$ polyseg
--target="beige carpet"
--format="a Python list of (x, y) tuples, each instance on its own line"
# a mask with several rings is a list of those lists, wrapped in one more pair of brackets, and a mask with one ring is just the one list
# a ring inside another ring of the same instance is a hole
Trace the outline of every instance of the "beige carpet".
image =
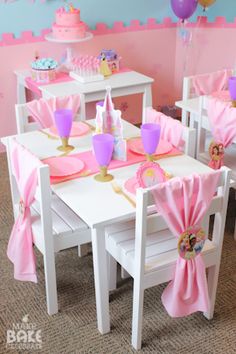
[[(42, 330), (42, 349), (37, 352), (50, 354), (71, 353), (122, 354), (133, 353), (130, 342), (131, 330), (132, 298), (132, 284), (131, 280), (120, 282), (118, 290), (112, 293), (110, 297), (110, 309), (112, 329), (110, 333), (103, 336), (98, 333), (96, 326), (96, 319), (93, 274), (92, 255), (82, 258), (78, 258), (76, 249), (60, 253), (57, 257), (57, 273), (59, 304), (61, 311), (56, 315), (51, 317), (46, 314), (43, 266), (41, 255), (37, 252), (38, 284), (18, 282), (13, 279), (12, 266), (6, 256), (7, 243), (12, 224), (12, 217), (9, 187), (5, 154), (0, 154), (0, 163), (0, 275), (0, 353), (35, 353), (35, 350), (25, 351), (6, 349), (6, 331), (13, 328), (13, 324), (21, 323), (23, 317), (29, 313), (29, 322), (35, 324), (36, 328)], [(143, 343), (142, 353), (200, 353), (204, 354), (213, 353), (236, 353), (236, 243), (233, 239), (233, 223), (236, 212), (236, 206), (232, 195), (228, 214), (222, 261), (214, 319), (208, 322), (200, 313), (181, 319), (171, 319), (166, 313), (160, 301), (163, 286), (156, 287), (145, 291)]]

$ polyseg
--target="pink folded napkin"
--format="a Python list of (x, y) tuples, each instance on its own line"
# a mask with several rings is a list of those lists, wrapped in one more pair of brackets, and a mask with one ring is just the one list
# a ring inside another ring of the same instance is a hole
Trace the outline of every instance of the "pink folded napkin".
[(223, 148), (227, 148), (236, 138), (236, 108), (232, 108), (231, 102), (226, 102), (222, 101), (217, 98), (209, 98), (208, 107), (208, 115), (210, 123), (212, 133), (216, 147), (213, 151), (209, 165), (211, 168), (217, 169), (221, 167), (224, 163), (223, 159), (224, 155), (223, 151), (221, 152), (219, 148), (222, 145)]
[(224, 70), (223, 70), (207, 74), (198, 75), (192, 79), (192, 82), (196, 95), (208, 95), (215, 91), (219, 91), (224, 90), (228, 87), (228, 80), (231, 75), (232, 77), (232, 70), (226, 69)]
[(42, 162), (16, 141), (17, 140), (12, 141), (10, 155), (13, 174), (15, 178), (21, 198), (19, 206), (20, 207), (20, 211), (12, 229), (8, 245), (7, 252), (8, 257), (14, 265), (14, 278), (18, 280), (37, 282), (36, 268), (35, 263), (35, 257), (33, 247), (33, 238), (31, 224), (31, 216), (30, 207), (34, 200), (34, 198), (38, 181), (37, 168), (42, 165)]
[(212, 93), (211, 94), (210, 96), (218, 99), (222, 101), (228, 102), (232, 100), (231, 99), (230, 94), (228, 90), (224, 90), (220, 91), (216, 91)]
[(37, 123), (43, 128), (48, 128), (54, 125), (54, 112), (58, 109), (66, 108), (72, 110), (74, 115), (77, 113), (80, 105), (80, 95), (75, 94), (75, 95), (66, 96), (60, 97), (55, 97), (48, 99), (41, 99), (32, 101), (27, 103), (27, 108), (30, 114)]
[(149, 123), (156, 123), (161, 125), (161, 139), (165, 140), (169, 142), (174, 146), (177, 148), (181, 148), (184, 145), (183, 134), (184, 127), (183, 126), (179, 121), (165, 115), (161, 112), (159, 112), (154, 109), (150, 107), (146, 108), (146, 122)]
[[(208, 208), (216, 190), (219, 177), (219, 171), (201, 175), (194, 174), (190, 176), (182, 178), (176, 177), (164, 183), (159, 184), (152, 190), (157, 210), (163, 217), (172, 233), (178, 238), (179, 242), (187, 238), (184, 233), (188, 230), (198, 230), (206, 211)], [(204, 244), (204, 238), (200, 242), (198, 241), (192, 245), (193, 249), (185, 248), (180, 251), (176, 264), (175, 272), (173, 280), (167, 286), (162, 295), (162, 303), (171, 317), (179, 317), (186, 316), (197, 311), (206, 312), (209, 307), (209, 299), (206, 275), (205, 265), (201, 255), (201, 251)], [(197, 233), (192, 233), (188, 232), (189, 241), (193, 237), (197, 240)], [(180, 252), (184, 251), (184, 255)]]

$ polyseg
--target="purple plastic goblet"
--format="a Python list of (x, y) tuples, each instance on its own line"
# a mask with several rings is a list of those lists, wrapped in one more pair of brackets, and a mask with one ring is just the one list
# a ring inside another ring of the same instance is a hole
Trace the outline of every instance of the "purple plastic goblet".
[(146, 123), (141, 125), (141, 136), (144, 149), (145, 152), (147, 156), (147, 160), (149, 161), (153, 161), (153, 157), (152, 154), (154, 154), (159, 143), (160, 138), (160, 134), (161, 128), (159, 124), (153, 123)]
[(109, 164), (111, 160), (112, 155), (114, 146), (114, 138), (112, 135), (108, 134), (98, 134), (93, 136), (92, 141), (94, 153), (97, 161), (99, 165), (100, 173), (100, 174), (94, 177), (97, 181), (101, 182), (105, 182), (110, 181), (113, 179), (113, 175), (107, 174), (107, 167)]
[(232, 102), (232, 106), (235, 107), (236, 107), (236, 76), (234, 77), (230, 77), (229, 80), (229, 90)]
[(68, 144), (68, 142), (72, 126), (73, 117), (73, 113), (72, 110), (68, 109), (59, 109), (54, 112), (54, 116), (55, 124), (57, 128), (57, 130), (62, 142), (62, 145), (58, 147), (58, 150), (68, 152), (74, 149), (74, 147)]

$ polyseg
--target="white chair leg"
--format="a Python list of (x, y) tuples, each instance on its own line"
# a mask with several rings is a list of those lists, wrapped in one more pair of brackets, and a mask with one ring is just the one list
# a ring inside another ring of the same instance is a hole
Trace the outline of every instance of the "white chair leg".
[(122, 279), (126, 279), (130, 277), (130, 275), (122, 266), (121, 269), (121, 277)]
[(49, 315), (57, 314), (58, 310), (57, 289), (56, 278), (55, 263), (55, 259), (54, 254), (52, 257), (48, 257), (44, 255), (44, 262), (45, 282), (46, 291), (47, 307), (47, 311)]
[(204, 316), (209, 320), (213, 318), (215, 303), (216, 297), (216, 293), (218, 281), (219, 271), (219, 265), (215, 265), (213, 266), (208, 268), (208, 282), (209, 300), (209, 311), (204, 313)]
[(133, 305), (132, 326), (132, 346), (137, 350), (141, 349), (142, 337), (142, 329), (143, 311), (144, 291), (141, 286), (140, 280), (135, 280), (134, 278), (133, 300)]
[(78, 255), (79, 257), (83, 257), (87, 255), (89, 253), (89, 249), (88, 244), (81, 244), (83, 245), (79, 245), (78, 248)]
[(117, 286), (117, 263), (115, 259), (109, 254), (107, 254), (108, 273), (109, 275), (109, 291), (115, 290)]
[[(234, 239), (236, 242), (236, 219), (235, 217), (235, 221), (234, 232)], [(235, 196), (235, 201), (236, 199), (236, 189), (234, 190)]]
[(235, 217), (235, 221), (234, 232), (234, 239), (236, 242), (236, 219)]

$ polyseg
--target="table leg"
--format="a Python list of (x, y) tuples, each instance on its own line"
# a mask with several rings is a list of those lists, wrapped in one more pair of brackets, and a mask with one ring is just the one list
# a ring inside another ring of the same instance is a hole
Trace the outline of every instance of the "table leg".
[(80, 94), (80, 120), (82, 121), (86, 120), (86, 109), (85, 96), (84, 94)]
[(145, 123), (145, 109), (148, 107), (152, 107), (152, 93), (151, 84), (147, 85), (146, 85), (144, 90), (143, 97), (142, 115), (142, 122)]
[(26, 88), (19, 79), (18, 77), (17, 80), (17, 103), (20, 104), (26, 103)]
[(92, 237), (93, 259), (94, 273), (95, 287), (96, 303), (97, 319), (98, 329), (102, 335), (110, 331), (109, 304), (109, 291), (108, 284), (107, 263), (107, 259), (105, 245), (105, 235), (104, 228), (96, 228), (98, 229), (92, 228)]

